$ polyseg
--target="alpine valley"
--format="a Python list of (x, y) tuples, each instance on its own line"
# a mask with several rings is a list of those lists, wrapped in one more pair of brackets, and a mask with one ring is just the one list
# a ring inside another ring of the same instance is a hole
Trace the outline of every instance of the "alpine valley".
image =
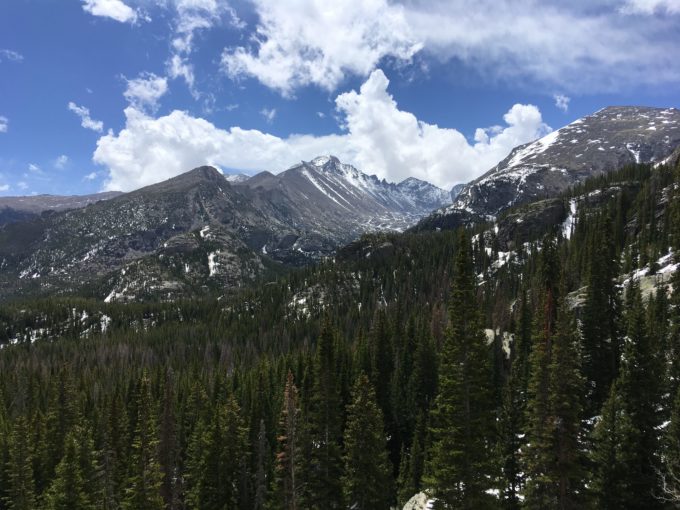
[(294, 509), (672, 509), (680, 502), (680, 113), (676, 108), (608, 107), (518, 148), (480, 178), (448, 191), (411, 177), (395, 185), (325, 155), (280, 172), (228, 177), (209, 165), (129, 193), (73, 197), (12, 198), (1, 202), (0, 249), (0, 464), (0, 508)]

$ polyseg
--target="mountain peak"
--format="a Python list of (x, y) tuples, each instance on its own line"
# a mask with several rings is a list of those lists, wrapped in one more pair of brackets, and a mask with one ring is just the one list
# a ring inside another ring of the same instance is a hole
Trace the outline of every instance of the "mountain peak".
[(329, 163), (336, 165), (340, 164), (340, 160), (336, 156), (330, 155), (323, 155), (317, 157), (310, 161), (310, 164), (317, 167), (323, 167)]

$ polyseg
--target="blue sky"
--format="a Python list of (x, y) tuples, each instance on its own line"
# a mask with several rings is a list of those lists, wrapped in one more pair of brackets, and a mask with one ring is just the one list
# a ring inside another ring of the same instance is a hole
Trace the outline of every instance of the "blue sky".
[(412, 175), (446, 187), (472, 179), (492, 167), (513, 148), (610, 104), (632, 104), (665, 107), (680, 107), (680, 0), (606, 0), (599, 2), (475, 1), (299, 0), (14, 0), (0, 3), (0, 196), (39, 193), (79, 194), (109, 189), (130, 190), (162, 180), (208, 162), (226, 171), (279, 171), (301, 160), (329, 152), (367, 172), (396, 181)]

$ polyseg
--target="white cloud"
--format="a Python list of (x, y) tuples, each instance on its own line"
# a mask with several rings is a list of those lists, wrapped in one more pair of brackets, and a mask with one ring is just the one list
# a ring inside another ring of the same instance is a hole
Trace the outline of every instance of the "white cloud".
[(326, 117), (325, 113), (320, 111), (317, 111), (316, 113), (318, 117), (322, 119)]
[(91, 181), (96, 179), (97, 177), (97, 173), (95, 172), (91, 172), (83, 177), (83, 180), (87, 181)]
[(15, 51), (7, 49), (0, 49), (0, 62), (5, 61), (22, 62), (24, 58), (21, 54)]
[(40, 167), (36, 164), (32, 163), (28, 165), (29, 172), (37, 173), (39, 174), (43, 172), (42, 171)]
[(0, 133), (5, 133), (8, 131), (9, 127), (9, 122), (8, 118), (4, 116), (0, 116)]
[(267, 108), (263, 108), (260, 112), (260, 114), (264, 117), (267, 122), (267, 123), (271, 124), (273, 121), (278, 111), (274, 108), (269, 109)]
[(193, 67), (187, 59), (176, 54), (171, 57), (166, 66), (169, 77), (173, 79), (183, 78), (189, 89), (193, 97), (197, 100), (200, 96), (194, 87), (195, 79), (193, 69)]
[(503, 128), (478, 129), (475, 135), (475, 144), (470, 144), (462, 133), (454, 129), (444, 128), (418, 120), (412, 113), (400, 110), (392, 96), (387, 92), (388, 80), (382, 71), (376, 69), (361, 87), (359, 92), (353, 91), (339, 95), (336, 99), (337, 108), (345, 117), (344, 123), (348, 131), (347, 141), (354, 155), (353, 161), (363, 170), (396, 181), (412, 176), (432, 182), (448, 189), (453, 183), (471, 180), (490, 168), (507, 155), (512, 148), (546, 134), (550, 129), (543, 121), (539, 110), (535, 106), (516, 104), (502, 117), (507, 125)]
[(625, 4), (622, 6), (621, 11), (626, 14), (641, 14), (652, 15), (656, 13), (680, 14), (680, 0), (626, 0)]
[(158, 107), (158, 103), (160, 99), (168, 90), (167, 78), (158, 76), (156, 74), (146, 72), (139, 75), (139, 77), (131, 80), (126, 80), (127, 85), (124, 96), (128, 102), (137, 108), (141, 109), (148, 108), (152, 111), (156, 111)]
[(28, 189), (29, 185), (24, 181), (20, 181), (17, 183), (17, 187), (21, 190), (25, 190)]
[[(677, 26), (660, 16), (628, 16), (621, 11), (622, 0), (609, 0), (594, 8), (590, 1), (560, 2), (556, 0), (414, 0), (401, 4), (384, 0), (340, 0), (331, 3), (324, 0), (254, 0), (259, 21), (250, 45), (226, 48), (222, 56), (222, 68), (231, 78), (252, 77), (287, 96), (292, 96), (298, 88), (312, 84), (333, 91), (347, 75), (366, 76), (386, 58), (404, 64), (417, 53), (444, 63), (451, 61), (462, 63), (491, 81), (501, 80), (561, 88), (566, 91), (602, 92), (640, 85), (660, 85), (680, 82), (680, 62), (675, 57), (680, 39)], [(629, 0), (627, 4), (642, 12), (673, 13), (678, 11), (678, 0)]]
[(402, 6), (388, 4), (386, 0), (294, 0), (285, 1), (254, 0), (260, 19), (251, 47), (239, 47), (225, 50), (222, 56), (222, 67), (231, 78), (250, 76), (290, 97), (297, 87), (312, 84), (328, 90), (334, 90), (348, 73), (364, 76), (374, 69), (383, 58), (390, 57), (400, 61), (408, 61), (421, 47), (413, 35)]
[(69, 159), (67, 155), (61, 154), (63, 155), (58, 156), (55, 161), (54, 164), (55, 168), (59, 169), (63, 169), (69, 163)]
[(83, 0), (83, 9), (94, 16), (107, 17), (123, 23), (135, 23), (138, 19), (138, 13), (133, 9), (127, 5), (121, 0)]
[(0, 185), (0, 192), (4, 192), (9, 191), (10, 187), (8, 184), (3, 184), (5, 185)]
[(393, 98), (387, 91), (388, 81), (381, 70), (372, 73), (360, 90), (341, 94), (336, 99), (336, 107), (343, 120), (346, 133), (323, 136), (297, 135), (282, 138), (256, 130), (247, 130), (237, 127), (222, 129), (203, 119), (178, 110), (157, 119), (131, 106), (125, 110), (126, 127), (117, 134), (109, 133), (99, 139), (93, 160), (109, 169), (105, 189), (126, 191), (164, 180), (204, 164), (249, 171), (269, 170), (279, 171), (300, 160), (309, 160), (321, 154), (336, 154), (341, 160), (354, 164), (363, 171), (395, 181), (414, 176), (447, 188), (456, 183), (470, 180), (492, 167), (516, 146), (546, 134), (550, 129), (542, 120), (540, 111), (533, 105), (514, 105), (504, 116), (505, 126), (477, 130), (474, 143), (469, 143), (463, 134), (454, 129), (443, 128), (419, 120), (411, 113), (400, 110)]
[(569, 105), (571, 98), (562, 94), (555, 94), (553, 97), (555, 101), (555, 106), (562, 111), (566, 113), (568, 111)]
[(91, 118), (89, 109), (83, 106), (79, 106), (72, 102), (68, 102), (68, 109), (73, 112), (80, 117), (81, 121), (81, 126), (88, 129), (98, 132), (103, 132), (104, 125), (102, 121), (95, 120)]

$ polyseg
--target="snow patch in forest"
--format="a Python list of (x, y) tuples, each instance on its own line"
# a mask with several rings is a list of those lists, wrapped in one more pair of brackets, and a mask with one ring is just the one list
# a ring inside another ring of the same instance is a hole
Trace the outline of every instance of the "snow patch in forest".
[(576, 199), (571, 199), (569, 206), (569, 213), (562, 225), (562, 234), (565, 239), (570, 239), (572, 233), (575, 225), (577, 208), (577, 204)]

